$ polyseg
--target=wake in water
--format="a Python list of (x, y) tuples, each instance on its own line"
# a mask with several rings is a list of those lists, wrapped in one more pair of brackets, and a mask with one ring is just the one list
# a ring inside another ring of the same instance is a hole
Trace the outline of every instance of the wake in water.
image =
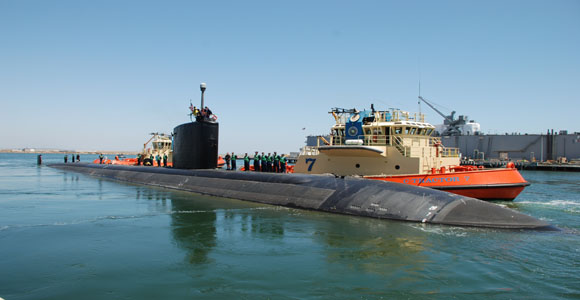
[(573, 201), (569, 200), (552, 200), (547, 202), (525, 201), (521, 201), (516, 204), (521, 204), (535, 206), (544, 207), (549, 209), (553, 209), (560, 210), (567, 213), (580, 214), (580, 202)]
[(519, 204), (533, 204), (551, 206), (580, 206), (580, 202), (578, 202), (567, 200), (551, 200), (553, 201), (544, 202), (530, 201), (526, 201), (516, 202)]

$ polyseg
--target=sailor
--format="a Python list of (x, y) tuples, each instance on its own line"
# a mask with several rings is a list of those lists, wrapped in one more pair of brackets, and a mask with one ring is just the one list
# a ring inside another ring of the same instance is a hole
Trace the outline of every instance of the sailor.
[(275, 167), (275, 154), (272, 154), (270, 158), (271, 162), (270, 172), (276, 172)]
[(141, 163), (142, 157), (140, 153), (137, 155), (137, 165), (141, 165)]
[(280, 156), (276, 154), (278, 153), (276, 152), (274, 152), (273, 157), (273, 172), (278, 173), (280, 170), (280, 164), (279, 166), (280, 160)]
[(234, 152), (232, 152), (231, 164), (232, 166), (231, 170), (232, 170), (236, 171), (237, 169), (236, 163), (237, 159), (237, 155), (234, 154)]
[(271, 172), (272, 170), (272, 160), (271, 153), (268, 153), (268, 154), (266, 158), (267, 163), (266, 172)]
[(250, 169), (250, 160), (247, 153), (245, 153), (244, 158), (244, 171), (249, 171)]
[(80, 155), (78, 154), (77, 153), (76, 158), (77, 162), (80, 162)]
[(282, 166), (281, 155), (278, 155), (278, 156), (279, 172), (282, 173)]
[(283, 173), (286, 173), (286, 158), (284, 154), (282, 154), (280, 158), (280, 163), (281, 171), (279, 172)]
[(99, 156), (100, 164), (103, 164), (103, 158), (104, 158), (102, 153), (101, 152)]
[(256, 150), (253, 158), (254, 164), (254, 170), (255, 172), (259, 172), (260, 170), (260, 160), (261, 158), (257, 151)]
[(230, 167), (231, 157), (229, 153), (229, 151), (225, 156), (224, 158), (226, 162), (227, 169), (225, 170), (230, 170)]
[(71, 156), (72, 161), (74, 164), (75, 160), (75, 157), (74, 152)]
[(68, 161), (68, 155), (65, 154), (64, 157), (64, 163), (67, 163)]
[(261, 155), (261, 172), (266, 172), (267, 170), (267, 158), (263, 151)]
[(196, 119), (196, 121), (199, 121), (201, 114), (200, 110), (196, 107), (194, 105), (192, 113), (193, 113), (193, 114)]
[(151, 166), (154, 166), (154, 157), (151, 153), (150, 156), (151, 157), (149, 157), (151, 161)]
[(168, 158), (167, 154), (164, 154), (163, 157), (163, 163), (164, 167), (167, 167), (167, 162)]
[(156, 158), (158, 168), (159, 167), (161, 167), (161, 157), (158, 153), (155, 158)]

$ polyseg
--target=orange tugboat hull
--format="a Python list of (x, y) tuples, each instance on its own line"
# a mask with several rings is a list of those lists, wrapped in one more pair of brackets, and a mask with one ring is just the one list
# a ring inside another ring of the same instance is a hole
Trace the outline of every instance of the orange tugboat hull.
[(369, 179), (382, 180), (412, 185), (432, 188), (479, 199), (486, 200), (513, 200), (521, 193), (526, 186), (530, 185), (515, 168), (509, 168), (465, 170), (453, 170), (450, 172), (442, 172), (430, 174), (414, 175), (378, 176), (370, 176), (364, 177)]

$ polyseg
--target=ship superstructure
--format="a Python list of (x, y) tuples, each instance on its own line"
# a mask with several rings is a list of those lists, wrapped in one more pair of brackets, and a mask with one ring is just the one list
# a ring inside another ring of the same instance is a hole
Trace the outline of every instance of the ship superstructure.
[(397, 109), (383, 111), (334, 108), (329, 113), (333, 115), (336, 122), (332, 127), (329, 139), (319, 137), (317, 146), (305, 146), (295, 167), (295, 172), (306, 173), (332, 173), (340, 176), (351, 175), (423, 174), (432, 173), (434, 169), (439, 169), (446, 166), (458, 166), (460, 162), (460, 155), (457, 148), (447, 148), (442, 146), (441, 141), (438, 137), (433, 137), (435, 126), (425, 122), (424, 114), (411, 113)]

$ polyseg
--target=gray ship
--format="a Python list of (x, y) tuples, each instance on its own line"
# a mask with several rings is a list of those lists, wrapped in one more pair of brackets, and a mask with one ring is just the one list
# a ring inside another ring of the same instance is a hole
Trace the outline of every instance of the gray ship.
[(468, 117), (461, 115), (455, 120), (455, 110), (450, 115), (446, 115), (439, 111), (427, 100), (419, 95), (419, 100), (426, 104), (444, 118), (443, 124), (436, 126), (436, 134), (441, 136), (442, 144), (446, 147), (458, 147), (465, 160), (497, 160), (501, 161), (516, 160), (534, 162), (538, 161), (542, 162), (556, 160), (561, 163), (580, 159), (580, 132), (569, 134), (566, 129), (556, 133), (552, 130), (548, 130), (546, 134), (508, 134), (500, 135), (496, 134), (486, 135), (482, 133), (480, 124), (472, 120), (468, 121)]

